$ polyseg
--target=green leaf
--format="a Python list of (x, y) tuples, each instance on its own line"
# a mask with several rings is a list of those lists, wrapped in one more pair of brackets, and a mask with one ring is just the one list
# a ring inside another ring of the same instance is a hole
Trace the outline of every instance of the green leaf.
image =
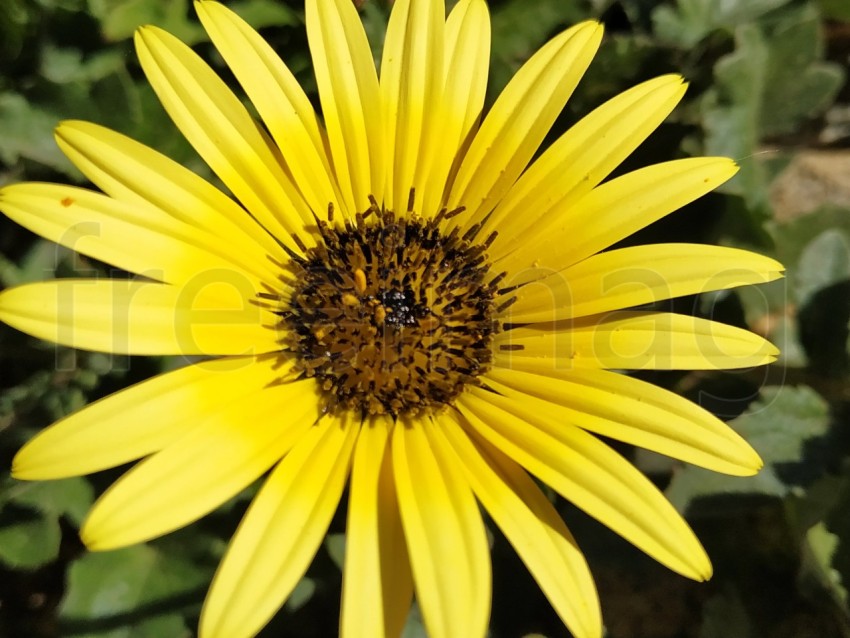
[(809, 387), (765, 387), (760, 399), (752, 404), (745, 414), (732, 421), (729, 425), (749, 442), (763, 458), (765, 466), (757, 475), (750, 477), (729, 477), (690, 465), (675, 473), (666, 493), (671, 502), (681, 511), (685, 511), (695, 498), (733, 494), (750, 494), (783, 497), (792, 489), (792, 483), (784, 470), (804, 460), (804, 446), (808, 440), (826, 434), (829, 422), (829, 409), (823, 398)]
[(61, 152), (53, 140), (52, 131), (60, 118), (34, 107), (22, 96), (14, 92), (0, 93), (0, 137), (3, 141), (0, 145), (0, 161), (12, 166), (21, 159), (36, 161), (65, 174), (76, 174), (76, 170), (70, 162)]
[(345, 558), (346, 536), (342, 533), (337, 534), (329, 534), (324, 541), (325, 547), (330, 557), (336, 566), (343, 571)]
[(775, 464), (799, 461), (802, 457), (803, 447), (808, 439), (826, 434), (829, 421), (829, 411), (827, 403), (816, 391), (804, 386), (797, 387), (786, 386), (765, 388), (760, 399), (749, 408), (746, 413), (732, 422), (731, 426), (758, 450), (766, 464)]
[(801, 575), (814, 577), (821, 588), (829, 592), (837, 601), (846, 606), (848, 598), (847, 591), (842, 581), (842, 574), (833, 567), (833, 561), (840, 543), (839, 537), (828, 530), (826, 524), (820, 521), (806, 532)]
[(714, 69), (716, 86), (704, 95), (700, 107), (706, 135), (705, 150), (708, 155), (725, 155), (738, 159), (742, 169), (738, 175), (720, 188), (722, 192), (744, 196), (750, 208), (767, 214), (768, 172), (756, 155), (762, 138), (793, 132), (802, 122), (823, 112), (833, 101), (845, 75), (839, 66), (821, 61), (823, 54), (822, 28), (816, 12), (810, 5), (800, 8), (792, 7), (781, 12), (775, 20), (741, 25), (734, 29), (735, 51), (720, 59)]
[(770, 48), (769, 65), (767, 69), (767, 81), (761, 103), (760, 120), (763, 135), (772, 136), (793, 133), (804, 119), (819, 115), (833, 102), (845, 79), (845, 72), (836, 64), (821, 62), (824, 54), (824, 46), (821, 20), (816, 10), (809, 4), (797, 9), (791, 10), (784, 14), (769, 34)]
[(273, 26), (293, 26), (299, 24), (301, 20), (298, 14), (284, 4), (274, 0), (241, 0), (243, 1), (229, 3), (228, 7), (239, 15), (255, 29)]
[(16, 508), (4, 508), (0, 522), (0, 561), (14, 568), (33, 569), (54, 560), (58, 554), (61, 538), (61, 532), (57, 518), (41, 516), (33, 512), (20, 511)]
[(833, 228), (824, 231), (808, 243), (801, 255), (794, 277), (797, 301), (802, 307), (819, 291), (841, 281), (850, 279), (850, 235), (838, 229)]
[(804, 346), (800, 343), (799, 330), (799, 322), (793, 314), (783, 314), (777, 316), (773, 319), (774, 325), (769, 335), (770, 340), (780, 348), (780, 354), (777, 362), (783, 366), (801, 368), (808, 365), (808, 358)]
[(80, 477), (59, 480), (28, 482), (17, 482), (10, 490), (9, 500), (20, 505), (24, 505), (55, 518), (66, 515), (77, 527), (81, 524), (92, 504), (94, 499), (94, 492), (87, 479)]
[(40, 482), (23, 482), (9, 478), (0, 485), (0, 561), (14, 567), (33, 568), (54, 560), (58, 554), (61, 538), (60, 517), (65, 516), (76, 525), (80, 524), (93, 501), (93, 491), (86, 479), (80, 478)]
[(846, 371), (850, 349), (847, 321), (850, 311), (845, 293), (850, 283), (850, 210), (836, 207), (824, 207), (785, 223), (770, 222), (766, 227), (774, 242), (777, 258), (788, 266), (787, 306), (795, 311), (786, 313), (786, 322), (794, 324), (795, 335), (805, 349), (804, 362), (818, 369), (820, 374), (841, 375)]
[(531, 2), (524, 0), (511, 0), (492, 7), (492, 60), (488, 90), (492, 97), (503, 88), (519, 67), (532, 54), (561, 26), (569, 26), (589, 16), (576, 3), (559, 0), (538, 0)]
[[(388, 13), (384, 10), (383, 3), (373, 2), (368, 2), (362, 5), (360, 16), (370, 44), (375, 62), (379, 66), (382, 56), (384, 43), (388, 21)], [(305, 85), (305, 90), (315, 89), (313, 86), (309, 89)]]
[(13, 60), (18, 56), (24, 43), (28, 25), (32, 18), (33, 11), (24, 0), (6, 0), (0, 3), (0, 59)]
[(769, 53), (768, 47), (759, 29), (753, 25), (738, 27), (735, 33), (736, 50), (719, 61), (715, 67), (716, 89), (707, 92), (701, 103), (703, 126), (706, 132), (705, 154), (747, 159), (739, 162), (741, 167), (738, 175), (720, 188), (721, 192), (743, 196), (751, 208), (762, 209), (767, 205), (767, 182), (764, 167), (752, 157), (760, 140), (760, 131), (758, 119), (761, 107), (760, 100), (767, 80), (765, 70)]
[(102, 79), (124, 68), (124, 54), (116, 50), (110, 50), (94, 54), (83, 61), (82, 52), (76, 49), (63, 48), (47, 45), (42, 50), (40, 72), (43, 77), (51, 82), (58, 84), (64, 84), (72, 82), (83, 82), (89, 84)]
[(317, 585), (314, 579), (307, 577), (303, 577), (295, 587), (285, 603), (285, 608), (290, 612), (294, 612), (308, 603), (315, 593), (317, 589)]
[(73, 635), (77, 638), (160, 638), (165, 636), (178, 638), (191, 636), (180, 611), (186, 607), (196, 605), (198, 587), (206, 585), (205, 577), (197, 568), (177, 555), (166, 554), (149, 545), (140, 545), (110, 552), (88, 554), (71, 565), (68, 576), (67, 594), (58, 613), (64, 630), (63, 635)]
[(711, 32), (721, 28), (730, 30), (739, 25), (750, 22), (777, 8), (787, 4), (790, 0), (677, 0), (675, 9), (667, 5), (659, 6), (652, 14), (655, 34), (661, 42), (685, 49), (691, 48)]
[(850, 4), (848, 4), (847, 0), (818, 0), (818, 3), (825, 18), (829, 18), (833, 20), (842, 20), (845, 22), (850, 22)]
[(103, 34), (107, 40), (116, 41), (130, 38), (138, 27), (149, 24), (161, 27), (188, 44), (192, 44), (207, 39), (204, 30), (191, 16), (187, 0), (89, 0), (89, 10), (101, 23)]
[(850, 4), (845, 0), (817, 0), (821, 10), (825, 18), (841, 21), (846, 21), (850, 22)]
[(412, 606), (402, 633), (401, 638), (428, 638), (428, 634), (427, 634), (418, 604), (415, 601)]
[(70, 12), (74, 12), (83, 10), (86, 0), (36, 0), (36, 4), (45, 9), (53, 11), (51, 10), (59, 9)]
[[(826, 206), (806, 215), (785, 223), (770, 222), (766, 228), (774, 243), (776, 250), (776, 257), (787, 266), (792, 267), (799, 262), (813, 240), (831, 230), (838, 230), (846, 237), (850, 237), (850, 209), (837, 207)], [(792, 292), (797, 290), (795, 286)]]

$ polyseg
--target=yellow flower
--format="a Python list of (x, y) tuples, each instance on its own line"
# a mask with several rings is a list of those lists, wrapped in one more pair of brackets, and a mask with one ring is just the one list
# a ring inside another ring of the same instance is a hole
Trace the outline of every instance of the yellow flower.
[(286, 66), (251, 28), (220, 3), (197, 2), (200, 20), (262, 119), (261, 125), (203, 61), (178, 39), (154, 27), (140, 28), (135, 39), (143, 70), (175, 124), (230, 192), (226, 194), (150, 148), (91, 123), (63, 122), (55, 134), (61, 149), (103, 193), (63, 185), (24, 183), (0, 189), (0, 207), (7, 216), (46, 238), (141, 276), (135, 279), (61, 280), (19, 286), (0, 293), (0, 319), (24, 332), (68, 346), (112, 353), (214, 356), (131, 387), (71, 415), (35, 437), (15, 458), (13, 472), (19, 479), (42, 480), (90, 473), (145, 457), (98, 500), (80, 533), (91, 550), (106, 550), (151, 539), (197, 520), (270, 471), (229, 546), (202, 611), (201, 637), (237, 638), (257, 633), (292, 591), (316, 553), (347, 484), (349, 488), (341, 631), (344, 637), (399, 636), (415, 590), (429, 636), (484, 637), (491, 599), (491, 566), (479, 502), (511, 542), (566, 625), (578, 637), (600, 637), (602, 624), (595, 588), (584, 558), (535, 477), (669, 568), (698, 581), (711, 576), (710, 562), (691, 530), (654, 485), (595, 435), (608, 436), (727, 474), (752, 475), (762, 464), (754, 451), (720, 421), (687, 400), (614, 370), (738, 368), (766, 364), (777, 356), (773, 346), (747, 331), (688, 316), (632, 308), (679, 296), (774, 280), (781, 264), (742, 250), (699, 245), (663, 244), (599, 251), (715, 188), (734, 174), (737, 166), (725, 157), (684, 159), (647, 167), (601, 183), (673, 110), (686, 89), (681, 77), (663, 76), (640, 84), (600, 106), (530, 162), (597, 50), (603, 28), (591, 21), (559, 34), (524, 64), (480, 123), (491, 37), (484, 0), (460, 0), (446, 20), (443, 0), (397, 0), (389, 22), (379, 79), (362, 25), (350, 0), (306, 0), (307, 28), (321, 103), (321, 120)]

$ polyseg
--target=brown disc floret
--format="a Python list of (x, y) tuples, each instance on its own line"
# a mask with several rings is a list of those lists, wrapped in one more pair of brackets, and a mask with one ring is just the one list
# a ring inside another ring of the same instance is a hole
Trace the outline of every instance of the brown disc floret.
[(350, 409), (364, 416), (373, 414), (408, 415), (438, 408), (452, 401), (467, 384), (473, 384), (491, 362), (491, 340), (499, 325), (493, 315), (499, 277), (493, 277), (485, 253), (494, 236), (475, 244), (476, 227), (461, 235), (456, 228), (446, 233), (440, 229), (450, 215), (445, 212), (426, 220), (411, 214), (400, 217), (373, 204), (370, 209), (341, 225), (333, 225), (331, 210), (328, 222), (318, 221), (318, 242), (301, 256), (294, 254), (286, 267), (293, 289), (280, 311), (284, 347), (296, 356), (296, 369), (305, 376), (316, 378), (326, 399), (326, 409)]

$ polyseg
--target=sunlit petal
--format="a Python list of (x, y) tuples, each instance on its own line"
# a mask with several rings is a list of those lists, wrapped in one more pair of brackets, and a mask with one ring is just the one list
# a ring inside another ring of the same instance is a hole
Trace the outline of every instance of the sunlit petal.
[(606, 368), (635, 370), (644, 369), (698, 369), (743, 368), (767, 364), (775, 360), (778, 350), (763, 338), (745, 330), (700, 318), (669, 313), (636, 311), (620, 311), (559, 322), (531, 324), (505, 331), (496, 336), (496, 360), (500, 366), (544, 373), (560, 369)]
[(396, 481), (399, 505), (413, 573), (417, 599), (430, 637), (449, 638), (455, 636), (484, 636), (486, 629), (490, 603), (490, 559), (482, 520), (470, 488), (455, 457), (451, 453), (440, 429), (453, 426), (451, 420), (444, 422), (401, 422), (394, 428), (392, 440), (393, 468)]
[(476, 134), (464, 158), (448, 198), (448, 208), (465, 206), (467, 212), (464, 218), (471, 224), (478, 223), (506, 193), (527, 165), (590, 63), (601, 41), (603, 27), (595, 22), (584, 22), (570, 29), (552, 39), (524, 64), (498, 98)]
[(657, 128), (663, 119), (668, 116), (684, 94), (686, 87), (680, 76), (666, 75), (640, 84), (616, 96), (583, 118), (566, 132), (541, 155), (517, 181), (485, 222), (483, 233), (498, 230), (500, 235), (493, 247), (494, 258), (513, 249), (520, 237), (532, 232), (558, 211), (568, 211), (575, 202), (594, 188)]
[(510, 292), (505, 296), (517, 298), (505, 314), (509, 323), (525, 323), (560, 320), (599, 314), (687, 295), (699, 294), (741, 286), (766, 283), (781, 278), (784, 267), (774, 260), (745, 250), (717, 246), (690, 244), (659, 244), (632, 247), (608, 251), (590, 257), (562, 271), (553, 273)]
[(550, 502), (525, 472), (506, 456), (481, 438), (474, 445), (457, 422), (443, 429), (476, 495), (512, 544), (543, 590), (564, 622), (578, 638), (590, 638), (602, 636), (601, 616), (594, 583), (585, 559), (565, 525)]
[(271, 47), (242, 19), (223, 5), (216, 2), (201, 1), (196, 3), (198, 15), (208, 34), (255, 106), (278, 146), (295, 185), (301, 192), (313, 211), (324, 211), (329, 204), (340, 205), (332, 178), (330, 163), (324, 148), (323, 133), (312, 104), (289, 69)]
[(441, 207), (450, 178), (452, 169), (461, 158), (468, 146), (483, 109), (489, 69), (491, 32), (489, 12), (485, 0), (460, 0), (452, 10), (446, 23), (443, 88), (436, 119), (439, 124), (439, 144), (435, 145), (427, 186), (423, 193), (417, 193), (417, 199), (424, 215), (432, 215)]
[(384, 178), (384, 142), (381, 124), (381, 103), (377, 73), (365, 32), (352, 2), (348, 0), (306, 0), (306, 22), (310, 46), (334, 168), (346, 209), (350, 213), (365, 210), (369, 205), (368, 195), (373, 195), (381, 202), (383, 198)]
[[(158, 451), (182, 437), (198, 424), (216, 413), (229, 403), (246, 395), (252, 395), (284, 376), (287, 368), (275, 357), (234, 357), (201, 362), (155, 377), (93, 403), (42, 431), (22, 448), (15, 457), (12, 472), (16, 478), (31, 480), (55, 479), (88, 474), (129, 462)], [(135, 409), (142, 404), (145, 410)]]
[(184, 287), (130, 280), (76, 280), (68, 279), (23, 285), (0, 292), (0, 320), (35, 337), (76, 348), (121, 354), (216, 355), (255, 355), (280, 349), (274, 315), (252, 304), (249, 283), (235, 276), (229, 281), (209, 276)]
[[(89, 548), (97, 550), (110, 549), (148, 540), (183, 526), (201, 517), (246, 487), (269, 469), (298, 441), (317, 418), (318, 405), (306, 386), (309, 381), (267, 384), (237, 397), (206, 418), (195, 422), (195, 427), (154, 455), (138, 464), (114, 484), (95, 504), (81, 530), (81, 536)], [(152, 485), (161, 486), (159, 490), (151, 490)]]
[(281, 241), (294, 248), (289, 235), (303, 231), (302, 225), (312, 220), (308, 206), (282, 168), (267, 139), (263, 136), (248, 112), (217, 75), (190, 48), (165, 31), (149, 26), (137, 31), (135, 40), (138, 57), (149, 80), (163, 105), (180, 130), (202, 157), (260, 224)]
[(761, 459), (748, 443), (715, 416), (679, 395), (626, 375), (600, 370), (553, 370), (549, 375), (535, 374), (495, 367), (486, 376), (488, 386), (507, 397), (521, 401), (555, 423), (571, 424), (601, 435), (626, 442), (720, 472), (738, 475), (752, 475), (762, 467)]
[(341, 638), (392, 638), (401, 634), (413, 594), (413, 585), (408, 556), (399, 515), (389, 442), (393, 423), (390, 418), (373, 418), (362, 428), (354, 455), (349, 499), (340, 632)]
[(388, 24), (380, 76), (382, 104), (387, 148), (387, 168), (385, 198), (388, 208), (398, 212), (407, 210), (410, 189), (417, 193), (425, 193), (428, 173), (436, 147), (445, 142), (438, 134), (439, 113), (435, 106), (440, 103), (443, 75), (445, 9), (443, 0), (397, 0)]
[(184, 283), (193, 280), (220, 276), (223, 272), (228, 277), (244, 280), (246, 285), (256, 286), (259, 281), (272, 279), (268, 269), (269, 260), (256, 251), (251, 255), (234, 255), (222, 246), (221, 240), (199, 232), (191, 225), (162, 213), (152, 215), (147, 207), (134, 203), (118, 201), (102, 194), (77, 187), (42, 183), (21, 183), (0, 188), (0, 210), (19, 224), (53, 241), (78, 252), (150, 279), (172, 283)]
[(250, 506), (217, 572), (202, 612), (200, 638), (248, 638), (255, 635), (280, 606), (304, 574), (321, 542), (342, 494), (359, 429), (353, 420), (327, 417), (306, 430), (297, 444), (275, 468)]
[(699, 581), (710, 577), (712, 570), (707, 555), (689, 527), (656, 487), (627, 461), (596, 438), (578, 428), (570, 426), (552, 427), (522, 402), (499, 396), (483, 390), (473, 389), (458, 401), (458, 407), (474, 431), (575, 504), (657, 560), (675, 571)]
[(734, 176), (739, 167), (731, 160), (726, 158), (687, 158), (646, 167), (613, 179), (599, 186), (573, 204), (555, 207), (544, 223), (534, 225), (524, 242), (514, 244), (517, 248), (498, 262), (501, 267), (510, 269), (513, 274), (511, 284), (538, 279), (541, 271), (545, 274), (568, 267), (609, 246), (706, 194)]

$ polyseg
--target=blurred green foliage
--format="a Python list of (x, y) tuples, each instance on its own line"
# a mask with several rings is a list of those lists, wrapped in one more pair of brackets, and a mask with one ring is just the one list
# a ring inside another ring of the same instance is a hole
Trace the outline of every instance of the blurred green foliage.
[[(850, 636), (847, 584), (850, 579), (850, 193), (850, 3), (841, 0), (492, 0), (493, 46), (489, 95), (492, 100), (524, 60), (559, 29), (591, 16), (606, 23), (607, 35), (600, 53), (552, 133), (556, 137), (591, 108), (637, 82), (662, 73), (680, 72), (690, 81), (690, 92), (673, 115), (621, 170), (676, 157), (701, 154), (728, 154), (741, 164), (741, 173), (721, 190), (641, 232), (633, 241), (697, 241), (743, 246), (776, 256), (788, 266), (787, 281), (670, 303), (676, 311), (701, 313), (766, 334), (784, 349), (781, 361), (771, 368), (732, 373), (678, 373), (647, 375), (651, 380), (685, 394), (725, 418), (761, 452), (767, 467), (753, 479), (724, 477), (624, 448), (692, 522), (715, 562), (716, 576), (709, 584), (694, 584), (669, 573), (561, 501), (557, 501), (597, 574), (609, 636), (621, 638), (790, 638)], [(91, 502), (118, 474), (109, 471), (93, 477), (41, 483), (0, 480), (0, 637), (187, 637), (193, 634), (205, 589), (246, 504), (248, 494), (195, 525), (148, 544), (103, 554), (86, 554), (76, 533)], [(139, 25), (153, 22), (188, 42), (230, 81), (186, 0), (2, 0), (0, 10), (0, 184), (23, 180), (84, 181), (53, 144), (52, 129), (62, 119), (83, 118), (115, 128), (164, 152), (210, 179), (209, 171), (175, 131), (145, 81), (133, 54), (132, 33)], [(39, 429), (88, 402), (180, 363), (158, 359), (133, 359), (72, 351), (37, 342), (0, 324), (0, 459), (7, 468), (16, 449)], [(343, 525), (338, 515), (326, 545), (296, 593), (263, 635), (303, 637), (335, 635)], [(494, 529), (495, 594), (491, 635), (510, 637), (534, 633), (553, 638), (567, 634), (501, 536)], [(98, 271), (103, 267), (35, 237), (4, 219), (0, 236), (0, 284), (4, 285)], [(293, 0), (235, 0), (228, 4), (264, 33), (315, 100), (301, 4)], [(358, 2), (371, 41), (379, 48), (389, 8), (383, 0)], [(404, 636), (425, 636), (415, 608)]]

